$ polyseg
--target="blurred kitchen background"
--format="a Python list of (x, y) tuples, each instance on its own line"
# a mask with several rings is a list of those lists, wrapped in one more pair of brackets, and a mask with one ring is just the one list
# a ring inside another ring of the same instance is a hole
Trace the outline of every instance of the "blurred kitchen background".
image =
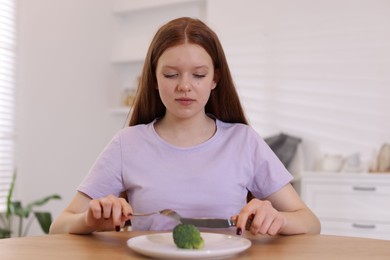
[[(148, 44), (158, 27), (170, 19), (181, 16), (200, 17), (217, 32), (223, 45), (243, 104), (253, 127), (265, 138), (284, 134), (301, 140), (295, 151), (293, 170), (298, 182), (304, 173), (328, 172), (333, 178), (332, 187), (341, 183), (333, 174), (348, 171), (359, 178), (359, 188), (371, 188), (372, 176), (382, 175), (372, 185), (385, 183), (384, 187), (374, 186), (375, 198), (380, 197), (386, 210), (379, 213), (385, 220), (389, 215), (390, 180), (388, 175), (367, 173), (377, 171), (379, 154), (383, 145), (390, 142), (390, 1), (386, 0), (179, 0), (15, 0), (15, 104), (12, 140), (16, 141), (11, 159), (18, 172), (15, 196), (25, 202), (53, 193), (61, 194), (62, 200), (51, 202), (44, 207), (52, 212), (55, 217), (69, 202), (97, 156), (114, 134), (125, 125), (131, 101)], [(380, 223), (390, 235), (390, 224), (381, 218), (373, 225), (365, 218), (351, 224), (364, 229), (377, 229)], [(40, 229), (34, 224), (30, 234), (41, 234)], [(340, 222), (348, 218), (343, 215), (336, 218)], [(324, 223), (330, 219), (324, 212)], [(350, 163), (349, 168), (343, 168), (346, 162)], [(326, 176), (318, 182), (327, 182)], [(366, 193), (358, 195), (367, 198)]]

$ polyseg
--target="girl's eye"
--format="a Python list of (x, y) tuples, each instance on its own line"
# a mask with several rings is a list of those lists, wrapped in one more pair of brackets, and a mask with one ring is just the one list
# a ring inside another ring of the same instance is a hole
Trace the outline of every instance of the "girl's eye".
[(177, 74), (164, 74), (164, 77), (167, 78), (173, 78), (177, 76)]
[(207, 75), (201, 74), (194, 74), (194, 77), (197, 78), (203, 78)]

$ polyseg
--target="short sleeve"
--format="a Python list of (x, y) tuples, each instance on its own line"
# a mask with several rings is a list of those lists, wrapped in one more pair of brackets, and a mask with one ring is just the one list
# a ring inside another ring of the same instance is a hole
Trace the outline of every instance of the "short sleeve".
[(120, 134), (116, 134), (113, 138), (109, 143), (103, 150), (94, 163), (89, 172), (82, 182), (78, 187), (77, 190), (89, 196), (93, 199), (104, 197), (111, 194), (118, 196), (124, 189), (122, 178), (122, 162), (121, 141)]
[(293, 177), (285, 167), (276, 155), (262, 138), (258, 136), (253, 143), (254, 143), (253, 162), (253, 179), (248, 188), (255, 197), (262, 199), (267, 197), (280, 189), (290, 182), (292, 181)]

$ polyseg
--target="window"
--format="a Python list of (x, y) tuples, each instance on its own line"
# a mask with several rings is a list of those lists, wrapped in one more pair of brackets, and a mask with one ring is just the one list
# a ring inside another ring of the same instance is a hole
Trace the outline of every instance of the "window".
[(10, 183), (11, 183), (14, 166), (14, 154), (15, 140), (14, 129), (15, 111), (14, 107), (15, 83), (15, 0), (0, 0), (0, 212), (4, 212), (6, 208), (6, 201)]
[[(379, 150), (382, 144), (390, 141), (390, 50), (390, 9), (383, 6), (384, 1), (369, 1), (356, 5), (349, 1), (338, 1), (338, 8), (320, 8), (314, 4), (301, 8), (285, 8), (281, 16), (279, 5), (269, 0), (269, 5), (253, 4), (251, 10), (260, 10), (253, 6), (264, 7), (263, 12), (256, 16), (247, 15), (248, 19), (238, 19), (234, 26), (221, 26), (220, 34), (223, 38), (231, 68), (241, 99), (252, 125), (264, 138), (281, 132), (302, 138), (303, 146), (305, 170), (315, 170), (322, 154), (339, 154), (347, 156), (359, 153), (363, 163), (375, 163), (375, 152)], [(386, 1), (388, 7), (390, 2)]]

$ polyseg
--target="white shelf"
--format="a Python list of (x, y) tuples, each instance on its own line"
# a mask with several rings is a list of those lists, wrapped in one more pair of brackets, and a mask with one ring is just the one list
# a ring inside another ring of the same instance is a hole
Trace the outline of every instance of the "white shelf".
[(121, 106), (123, 107), (116, 107), (111, 109), (111, 113), (115, 115), (128, 115), (130, 113), (131, 109), (131, 107), (127, 107)]
[(144, 62), (144, 58), (142, 57), (138, 57), (131, 55), (124, 56), (126, 55), (122, 56), (116, 56), (112, 58), (111, 63), (114, 64), (120, 65), (133, 64), (140, 64)]
[(353, 178), (356, 180), (361, 180), (374, 179), (389, 178), (390, 180), (390, 175), (389, 173), (377, 172), (371, 173), (373, 172), (361, 172), (357, 173), (353, 172), (337, 172), (315, 171), (309, 171), (307, 172), (303, 172), (297, 176), (296, 180), (299, 181), (299, 179), (304, 178), (309, 179), (307, 178), (314, 179), (327, 179), (331, 178), (346, 179)]
[(146, 0), (148, 1), (142, 0), (117, 0), (113, 9), (113, 12), (117, 14), (127, 14), (132, 12), (136, 12), (144, 10), (154, 9), (166, 6), (173, 5), (181, 4), (190, 2), (194, 2), (205, 1), (203, 0)]

